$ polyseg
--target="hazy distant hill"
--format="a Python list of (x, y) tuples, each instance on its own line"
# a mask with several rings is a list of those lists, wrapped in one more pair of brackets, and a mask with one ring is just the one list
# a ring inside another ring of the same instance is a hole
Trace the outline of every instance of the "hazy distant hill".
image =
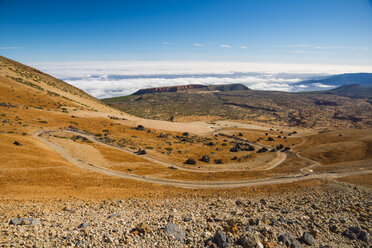
[(341, 86), (345, 85), (356, 84), (364, 86), (367, 85), (371, 85), (372, 87), (372, 73), (349, 73), (345, 74), (335, 75), (319, 79), (309, 80), (299, 82), (294, 85), (301, 85), (310, 86), (309, 90), (310, 89), (312, 89), (312, 85), (314, 86), (318, 84), (326, 85), (331, 86)]
[(360, 85), (356, 84), (352, 84), (350, 85), (346, 85), (327, 91), (323, 93), (327, 94), (331, 94), (348, 97), (355, 98), (372, 98), (372, 85), (369, 85), (365, 84), (364, 87)]

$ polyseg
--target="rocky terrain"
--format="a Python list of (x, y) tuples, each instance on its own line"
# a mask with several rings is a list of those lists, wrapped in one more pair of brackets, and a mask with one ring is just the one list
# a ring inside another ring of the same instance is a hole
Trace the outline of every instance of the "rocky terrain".
[(372, 193), (365, 188), (349, 185), (344, 183), (322, 182), (322, 184), (292, 192), (282, 193), (275, 192), (238, 197), (223, 195), (201, 197), (193, 196), (164, 199), (137, 199), (107, 200), (95, 202), (77, 200), (73, 201), (38, 202), (34, 201), (29, 202), (3, 201), (0, 205), (0, 246), (5, 247), (173, 247), (322, 247), (367, 247), (371, 246), (372, 214), (371, 206)]
[[(109, 105), (131, 114), (145, 118), (165, 120), (176, 120), (187, 118), (191, 120), (198, 116), (210, 116), (215, 120), (222, 119), (252, 121), (264, 123), (315, 128), (326, 128), (330, 126), (334, 128), (364, 128), (372, 126), (372, 118), (371, 91), (357, 86), (349, 87), (343, 86), (338, 89), (322, 92), (305, 92), (297, 93), (244, 90), (233, 90), (221, 91), (217, 88), (213, 91), (166, 92), (155, 94), (133, 95), (102, 100)], [(358, 93), (360, 97), (355, 97)]]

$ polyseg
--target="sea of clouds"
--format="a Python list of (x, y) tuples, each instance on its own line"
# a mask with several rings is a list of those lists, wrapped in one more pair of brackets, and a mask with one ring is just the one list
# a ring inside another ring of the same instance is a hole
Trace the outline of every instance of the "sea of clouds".
[(322, 65), (300, 64), (247, 63), (239, 62), (171, 62), (160, 61), (160, 62), (119, 61), (111, 62), (93, 62), (61, 62), (35, 63), (31, 65), (51, 75), (69, 83), (81, 89), (98, 98), (106, 98), (127, 95), (131, 94), (140, 89), (146, 88), (179, 85), (194, 84), (204, 84), (208, 85), (217, 84), (222, 84), (241, 83), (252, 89), (259, 90), (298, 91), (321, 89), (320, 90), (330, 89), (336, 86), (333, 85), (324, 85), (320, 84), (306, 85), (297, 84), (304, 80), (320, 78), (330, 75), (345, 73), (364, 72), (372, 72), (372, 66)]

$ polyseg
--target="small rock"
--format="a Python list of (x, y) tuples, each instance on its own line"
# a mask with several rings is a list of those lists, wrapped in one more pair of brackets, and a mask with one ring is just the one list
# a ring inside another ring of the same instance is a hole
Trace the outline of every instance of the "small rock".
[(17, 146), (21, 146), (24, 145), (18, 142), (19, 141), (14, 141), (14, 143), (13, 144)]
[(270, 242), (267, 241), (262, 243), (264, 248), (274, 248), (275, 247), (273, 242), (272, 241)]
[(286, 233), (282, 233), (278, 235), (278, 241), (283, 243), (284, 244), (288, 247), (295, 248), (300, 248), (302, 247), (299, 241), (293, 239), (290, 235), (291, 234)]
[(245, 235), (247, 236), (242, 236), (239, 240), (239, 244), (244, 248), (262, 248), (264, 247), (259, 238), (253, 235)]
[(113, 213), (115, 214), (110, 214), (112, 215), (108, 216), (108, 219), (115, 218), (120, 218), (120, 215), (116, 213)]
[(20, 225), (32, 225), (36, 226), (40, 224), (39, 223), (36, 219), (32, 218), (14, 218), (16, 219), (12, 219), (9, 223), (9, 224)]
[(89, 223), (85, 222), (81, 223), (78, 227), (80, 229), (84, 229), (85, 230), (89, 225)]
[(215, 159), (214, 162), (216, 164), (223, 164), (222, 160), (220, 159)]
[(139, 224), (138, 224), (134, 230), (134, 231), (138, 231), (136, 232), (144, 234), (151, 232), (151, 228), (146, 224), (145, 223), (141, 223)]
[(231, 246), (233, 241), (232, 240), (232, 239), (225, 234), (219, 229), (218, 229), (215, 235), (212, 240), (219, 248), (223, 248)]

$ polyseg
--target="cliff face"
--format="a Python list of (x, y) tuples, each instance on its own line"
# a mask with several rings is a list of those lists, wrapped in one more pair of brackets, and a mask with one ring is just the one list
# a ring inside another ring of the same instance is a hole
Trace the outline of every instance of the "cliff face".
[(132, 94), (134, 95), (138, 95), (156, 93), (169, 92), (186, 91), (184, 90), (197, 89), (203, 88), (207, 89), (208, 87), (204, 85), (194, 84), (189, 84), (191, 85), (173, 86), (167, 87), (149, 88), (145, 89), (141, 89), (134, 93)]

